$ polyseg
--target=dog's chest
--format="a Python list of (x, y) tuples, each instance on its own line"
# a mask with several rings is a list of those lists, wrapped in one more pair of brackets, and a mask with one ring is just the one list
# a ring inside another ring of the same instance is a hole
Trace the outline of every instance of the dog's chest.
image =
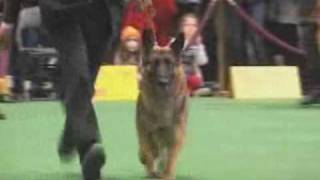
[(177, 103), (176, 98), (172, 98), (168, 99), (148, 99), (148, 101), (143, 101), (144, 105), (142, 106), (141, 113), (142, 113), (140, 119), (145, 126), (147, 130), (153, 131), (157, 129), (167, 128), (168, 127), (172, 127), (177, 121), (176, 117), (177, 117), (176, 113), (178, 113), (176, 110)]
[(156, 118), (155, 119), (160, 122), (162, 121), (167, 124), (172, 123), (173, 120), (174, 122), (175, 108), (175, 101), (173, 97), (172, 99), (166, 100), (158, 100), (154, 107), (153, 113)]

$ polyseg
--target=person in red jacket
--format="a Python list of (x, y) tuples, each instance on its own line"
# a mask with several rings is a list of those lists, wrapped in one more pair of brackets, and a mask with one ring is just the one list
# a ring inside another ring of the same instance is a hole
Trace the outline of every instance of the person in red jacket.
[(153, 28), (155, 30), (156, 38), (157, 42), (159, 46), (165, 46), (169, 43), (174, 32), (176, 15), (177, 13), (176, 4), (175, 0), (131, 0), (127, 5), (124, 12), (122, 20), (122, 28), (129, 26), (134, 27), (142, 32), (147, 29)]

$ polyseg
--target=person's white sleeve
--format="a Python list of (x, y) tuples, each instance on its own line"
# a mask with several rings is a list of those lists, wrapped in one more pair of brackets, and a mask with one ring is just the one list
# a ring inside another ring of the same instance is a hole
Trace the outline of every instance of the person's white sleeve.
[(202, 66), (207, 64), (208, 62), (208, 57), (206, 52), (205, 47), (203, 44), (199, 44), (201, 45), (198, 45), (196, 55), (196, 61), (199, 66)]

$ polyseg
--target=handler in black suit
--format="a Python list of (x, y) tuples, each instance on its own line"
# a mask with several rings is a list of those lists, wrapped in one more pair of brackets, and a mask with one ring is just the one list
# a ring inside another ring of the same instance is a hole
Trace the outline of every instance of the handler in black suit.
[[(91, 101), (94, 93), (94, 83), (101, 63), (105, 56), (108, 44), (111, 40), (112, 26), (108, 0), (40, 0), (39, 4), (41, 9), (43, 24), (48, 30), (52, 42), (59, 52), (60, 56), (59, 64), (60, 70), (59, 93), (66, 111), (66, 121), (65, 126), (59, 146), (59, 154), (62, 158), (71, 156), (76, 149), (79, 154), (84, 180), (96, 180), (100, 179), (100, 170), (103, 166), (105, 162), (105, 156), (103, 148), (101, 144), (97, 118)], [(0, 32), (0, 36), (9, 26), (5, 24), (15, 22), (11, 19), (15, 19), (18, 13), (19, 5), (23, 0), (6, 0), (5, 23), (1, 25)]]

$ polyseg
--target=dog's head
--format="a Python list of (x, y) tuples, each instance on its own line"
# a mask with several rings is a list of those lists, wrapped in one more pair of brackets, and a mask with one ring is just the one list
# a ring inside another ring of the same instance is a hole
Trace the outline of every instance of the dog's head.
[(184, 39), (182, 35), (177, 38), (170, 46), (164, 47), (159, 47), (155, 46), (154, 41), (152, 37), (152, 32), (146, 31), (143, 36), (144, 57), (142, 65), (143, 73), (144, 78), (146, 79), (155, 86), (161, 87), (166, 88), (164, 87), (169, 87), (180, 72), (182, 67), (181, 65), (180, 54), (184, 44)]

